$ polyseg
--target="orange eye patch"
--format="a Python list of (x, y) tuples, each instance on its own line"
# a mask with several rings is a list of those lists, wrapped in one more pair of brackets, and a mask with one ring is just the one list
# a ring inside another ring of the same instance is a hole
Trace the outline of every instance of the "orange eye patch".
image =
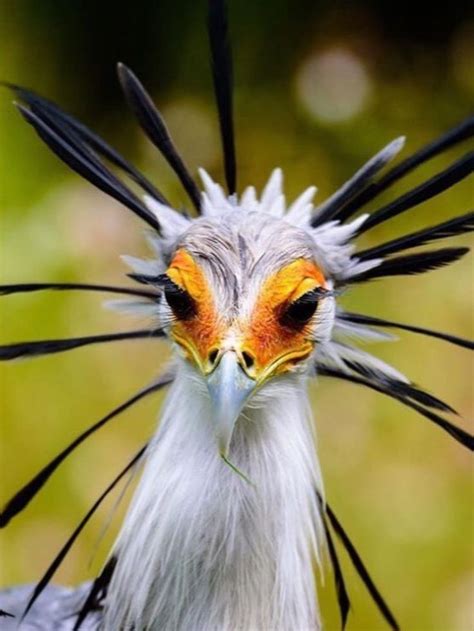
[(195, 302), (196, 310), (194, 317), (183, 321), (177, 320), (172, 327), (172, 333), (175, 338), (194, 358), (200, 365), (205, 360), (209, 351), (218, 341), (222, 333), (222, 325), (219, 320), (210, 287), (202, 269), (185, 249), (179, 249), (174, 257), (166, 273), (174, 283), (189, 293)]
[(280, 270), (265, 281), (245, 332), (245, 341), (244, 350), (248, 350), (255, 359), (257, 370), (265, 368), (277, 358), (286, 355), (301, 359), (307, 356), (312, 349), (311, 343), (306, 339), (305, 328), (294, 330), (283, 325), (281, 321), (281, 316), (286, 306), (313, 289), (326, 286), (323, 274), (313, 262), (305, 259), (298, 259)]

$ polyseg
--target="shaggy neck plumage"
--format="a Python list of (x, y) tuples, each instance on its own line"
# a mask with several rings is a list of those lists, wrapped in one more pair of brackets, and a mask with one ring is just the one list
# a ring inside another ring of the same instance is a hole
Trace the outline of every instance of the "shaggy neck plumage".
[(321, 485), (303, 376), (292, 376), (279, 380), (257, 395), (238, 421), (232, 441), (229, 457), (252, 481), (252, 486), (227, 467), (217, 454), (207, 393), (183, 366), (167, 398), (160, 427), (149, 451), (145, 470), (115, 548), (119, 561), (109, 590), (104, 621), (105, 629), (195, 630), (302, 631), (320, 629), (314, 577), (315, 563), (323, 536), (315, 491)]

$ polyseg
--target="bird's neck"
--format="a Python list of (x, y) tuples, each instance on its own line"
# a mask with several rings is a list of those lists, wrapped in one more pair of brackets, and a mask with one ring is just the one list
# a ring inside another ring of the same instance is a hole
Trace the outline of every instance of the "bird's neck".
[(160, 426), (149, 453), (143, 475), (115, 547), (118, 562), (108, 595), (104, 623), (106, 629), (141, 629), (218, 631), (225, 630), (303, 631), (320, 629), (314, 578), (315, 562), (323, 536), (315, 489), (321, 485), (304, 382), (296, 377), (275, 384), (273, 392), (261, 393), (238, 421), (228, 457), (253, 483), (248, 483), (228, 467), (218, 456), (214, 440), (208, 396), (183, 370), (169, 392)]

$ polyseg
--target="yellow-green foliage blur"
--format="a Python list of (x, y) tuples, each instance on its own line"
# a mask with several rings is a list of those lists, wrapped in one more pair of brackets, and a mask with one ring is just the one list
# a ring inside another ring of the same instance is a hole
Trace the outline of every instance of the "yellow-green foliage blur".
[[(338, 3), (280, 0), (257, 2), (230, 2), (235, 59), (237, 136), (240, 188), (251, 183), (260, 188), (276, 165), (284, 169), (288, 200), (313, 183), (322, 201), (376, 151), (398, 135), (407, 135), (406, 156), (468, 115), (474, 94), (474, 27), (462, 2), (430, 7), (429, 15), (419, 16), (414, 5), (360, 2)], [(428, 421), (383, 396), (323, 378), (311, 389), (327, 495), (404, 628), (411, 631), (467, 631), (474, 628), (472, 467), (469, 453)], [(204, 5), (190, 0), (142, 1), (126, 4), (49, 0), (8, 0), (0, 5), (0, 78), (28, 86), (61, 103), (132, 158), (179, 208), (188, 206), (186, 198), (166, 164), (140, 132), (122, 100), (115, 77), (115, 61), (127, 62), (149, 87), (193, 173), (201, 165), (222, 180), (220, 148), (207, 59)], [(147, 256), (143, 225), (125, 209), (83, 181), (49, 153), (17, 113), (6, 90), (0, 91), (0, 279), (2, 283), (34, 281), (124, 283), (126, 268), (119, 257), (122, 253)], [(1, 465), (0, 498), (2, 502), (83, 429), (149, 382), (169, 355), (166, 343), (160, 341), (134, 341), (88, 348), (32, 361), (0, 366)], [(89, 440), (56, 474), (38, 498), (1, 535), (1, 585), (36, 581), (95, 498), (154, 428), (161, 401), (161, 394), (142, 402)], [(424, 276), (375, 282), (348, 292), (343, 303), (357, 311), (472, 337), (472, 257)], [(101, 296), (72, 293), (35, 294), (1, 298), (0, 343), (125, 330), (144, 323), (102, 309)], [(453, 421), (467, 427), (472, 414), (473, 377), (469, 351), (404, 332), (399, 342), (379, 344), (378, 354), (455, 407), (462, 417)], [(55, 576), (57, 582), (69, 585), (96, 575), (121, 522), (125, 500), (102, 537), (114, 499), (101, 508)], [(370, 232), (361, 244), (374, 244), (468, 211), (473, 203), (472, 181), (464, 183)], [(353, 609), (348, 630), (373, 631), (386, 628), (341, 549)], [(458, 147), (418, 169), (371, 206), (377, 207), (449, 165), (465, 148)], [(329, 631), (339, 626), (331, 578), (320, 591)], [(457, 245), (469, 244), (468, 236), (455, 239)]]

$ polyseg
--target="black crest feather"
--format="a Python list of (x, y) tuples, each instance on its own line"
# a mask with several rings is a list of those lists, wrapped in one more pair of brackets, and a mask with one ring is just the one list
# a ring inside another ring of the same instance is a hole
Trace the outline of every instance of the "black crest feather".
[(132, 192), (117, 178), (81, 140), (79, 136), (71, 129), (54, 122), (50, 115), (40, 111), (33, 105), (30, 110), (21, 105), (16, 105), (26, 121), (32, 125), (38, 135), (53, 152), (74, 171), (83, 177), (98, 188), (123, 204), (154, 229), (159, 231), (160, 227), (158, 222), (154, 216)]
[(54, 121), (56, 125), (74, 132), (86, 145), (120, 169), (135, 182), (146, 192), (162, 203), (167, 203), (166, 199), (160, 191), (141, 173), (112, 147), (89, 128), (70, 114), (61, 109), (58, 105), (29, 89), (9, 83), (2, 84), (11, 89), (21, 100), (41, 116), (45, 116)]
[(311, 227), (316, 227), (324, 223), (333, 219), (340, 219), (340, 211), (357, 193), (366, 188), (380, 170), (396, 155), (403, 145), (404, 139), (403, 137), (393, 141), (372, 158), (356, 172), (354, 176), (350, 179), (341, 187), (327, 200), (315, 210), (314, 216), (311, 222)]
[(109, 485), (101, 495), (97, 499), (68, 539), (35, 587), (22, 616), (23, 619), (49, 583), (54, 574), (59, 567), (74, 543), (91, 518), (104, 500), (121, 480), (140, 460), (145, 452), (147, 446), (145, 444), (126, 466)]
[(371, 316), (349, 312), (339, 312), (337, 318), (358, 324), (379, 327), (396, 328), (412, 332), (443, 340), (451, 343), (455, 345), (469, 349), (474, 351), (474, 342), (460, 337), (445, 333), (436, 331), (422, 327), (404, 324)]
[(423, 273), (437, 269), (455, 262), (469, 252), (469, 248), (460, 247), (462, 248), (448, 248), (402, 256), (384, 260), (380, 265), (355, 276), (350, 278), (347, 282), (352, 283), (366, 282), (367, 281), (389, 276), (414, 275)]
[(127, 332), (74, 338), (59, 340), (47, 340), (35, 341), (11, 344), (0, 346), (0, 361), (7, 361), (12, 360), (58, 353), (71, 350), (88, 345), (102, 343), (135, 339), (149, 339), (163, 336), (165, 334), (160, 330), (138, 330)]
[(332, 368), (322, 365), (317, 365), (317, 371), (319, 375), (336, 378), (367, 387), (395, 399), (410, 408), (414, 410), (444, 430), (458, 442), (469, 449), (470, 451), (474, 451), (474, 437), (461, 428), (454, 425), (442, 417), (414, 401), (399, 391), (398, 387), (392, 388), (390, 382), (386, 380), (378, 380), (376, 376), (367, 377), (363, 377), (356, 374), (351, 374), (336, 368)]
[(158, 381), (143, 389), (123, 403), (114, 409), (79, 435), (65, 448), (46, 465), (26, 484), (7, 502), (0, 514), (0, 528), (5, 528), (15, 516), (24, 510), (43, 487), (51, 476), (70, 454), (76, 449), (89, 437), (110, 421), (145, 397), (157, 391), (171, 382), (173, 377), (165, 374)]
[(377, 181), (371, 183), (359, 193), (342, 209), (338, 213), (336, 218), (342, 221), (346, 220), (361, 208), (397, 181), (422, 164), (452, 147), (470, 138), (474, 135), (474, 117), (470, 117), (457, 126), (450, 130), (422, 148), (401, 162), (389, 171)]
[(377, 588), (355, 547), (339, 521), (330, 506), (326, 502), (326, 513), (332, 528), (346, 550), (355, 569), (368, 591), (382, 615), (389, 625), (395, 631), (399, 631), (400, 628), (395, 618), (384, 599)]
[(319, 494), (318, 495), (320, 501), (324, 527), (329, 556), (333, 570), (335, 588), (341, 620), (341, 629), (344, 631), (351, 605), (345, 582), (344, 577), (337, 553), (332, 537), (326, 516), (326, 509)]
[(229, 194), (235, 193), (237, 184), (233, 113), (233, 73), (231, 49), (227, 17), (226, 0), (209, 0), (208, 24), (214, 89), (217, 105), (223, 150), (225, 175)]
[(374, 258), (383, 257), (397, 252), (427, 244), (433, 241), (447, 238), (470, 232), (474, 230), (474, 213), (472, 211), (461, 216), (449, 220), (431, 227), (408, 234), (375, 247), (357, 252), (356, 257), (362, 261)]
[(74, 626), (73, 631), (78, 631), (88, 615), (90, 613), (100, 607), (106, 596), (108, 588), (114, 572), (118, 560), (116, 556), (111, 556), (108, 560), (99, 576), (95, 579), (80, 611)]
[(392, 202), (372, 213), (359, 229), (357, 234), (361, 234), (381, 223), (398, 215), (440, 194), (462, 180), (473, 172), (474, 166), (474, 152), (469, 152), (446, 169), (442, 171)]
[(49, 290), (60, 291), (80, 291), (103, 292), (114, 293), (124, 295), (131, 295), (156, 300), (157, 296), (155, 292), (143, 289), (124, 287), (119, 287), (104, 285), (99, 285), (80, 283), (23, 283), (19, 284), (0, 285), (0, 296)]
[(118, 67), (118, 74), (121, 85), (129, 106), (135, 114), (142, 128), (148, 137), (159, 150), (178, 177), (191, 200), (199, 213), (200, 209), (200, 193), (183, 160), (176, 149), (163, 119), (146, 90), (138, 79), (130, 69), (120, 63)]

